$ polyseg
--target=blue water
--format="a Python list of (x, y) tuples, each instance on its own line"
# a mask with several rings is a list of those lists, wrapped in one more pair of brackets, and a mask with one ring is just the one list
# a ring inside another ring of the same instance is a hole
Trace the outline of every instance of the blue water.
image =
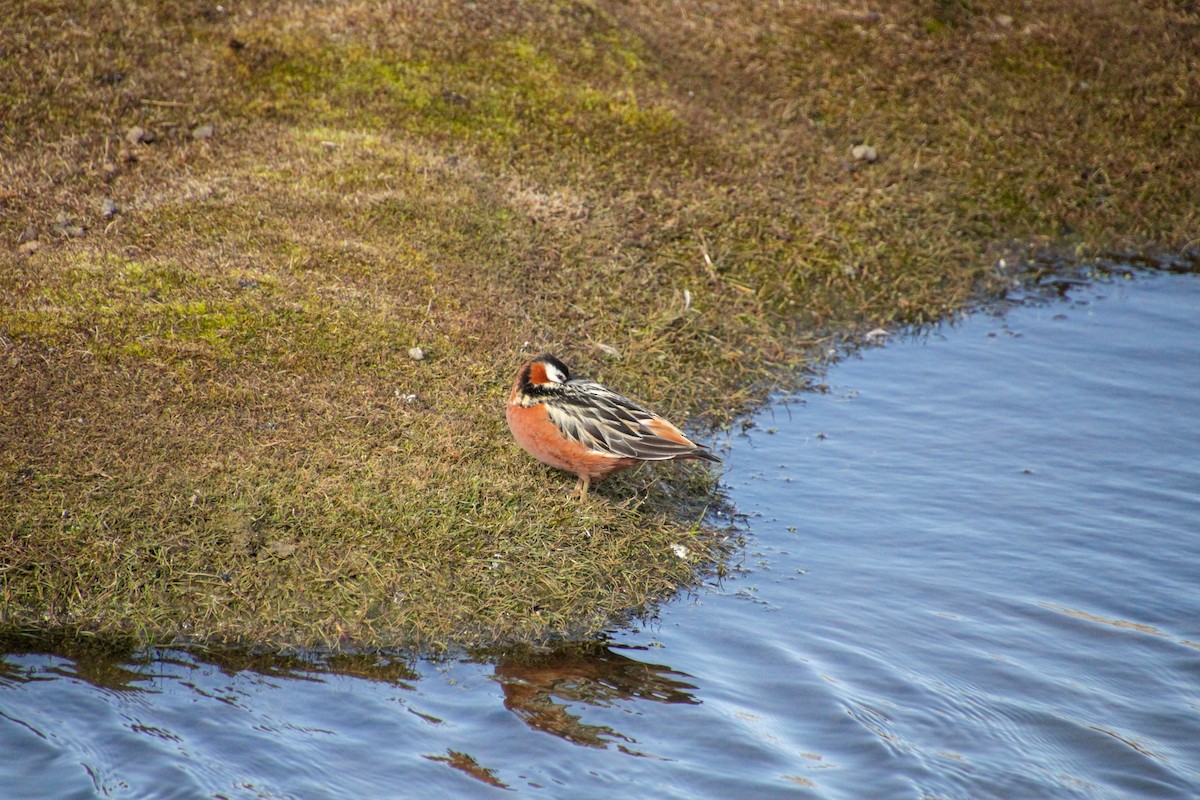
[(1011, 303), (1005, 314), (980, 313), (920, 338), (897, 339), (830, 367), (826, 391), (779, 400), (728, 441), (726, 487), (745, 521), (746, 548), (730, 577), (666, 606), (657, 625), (533, 657), (508, 654), (430, 661), (362, 657), (290, 662), (173, 650), (132, 653), (114, 660), (81, 650), (26, 649), (0, 658), (0, 797), (311, 798), (543, 797), (552, 798), (1200, 798), (1200, 276), (1144, 273), (1069, 289), (1064, 300)]

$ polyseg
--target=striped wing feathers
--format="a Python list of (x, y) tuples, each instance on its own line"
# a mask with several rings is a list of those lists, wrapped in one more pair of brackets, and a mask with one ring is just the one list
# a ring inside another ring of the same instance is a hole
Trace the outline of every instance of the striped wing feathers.
[(602, 385), (590, 381), (572, 380), (561, 385), (561, 390), (546, 406), (551, 419), (564, 435), (583, 444), (591, 450), (611, 455), (652, 461), (673, 459), (688, 456), (711, 457), (666, 420)]

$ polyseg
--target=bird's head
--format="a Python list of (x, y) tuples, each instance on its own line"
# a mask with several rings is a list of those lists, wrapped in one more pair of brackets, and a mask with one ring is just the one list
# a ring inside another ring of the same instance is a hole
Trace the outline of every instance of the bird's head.
[(545, 386), (566, 383), (570, 378), (569, 368), (555, 356), (548, 354), (543, 354), (529, 362), (527, 376), (525, 381), (528, 385), (537, 386)]

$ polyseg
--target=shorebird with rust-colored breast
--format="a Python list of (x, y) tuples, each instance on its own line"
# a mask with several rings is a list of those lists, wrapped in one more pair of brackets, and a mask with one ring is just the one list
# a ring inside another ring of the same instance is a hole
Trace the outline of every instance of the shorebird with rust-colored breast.
[(568, 367), (553, 355), (545, 354), (523, 364), (516, 374), (506, 411), (508, 424), (517, 442), (532, 455), (544, 463), (574, 474), (579, 478), (575, 492), (580, 498), (586, 497), (591, 482), (647, 461), (698, 459), (721, 462), (709, 449), (692, 441), (671, 423), (620, 394), (598, 383), (571, 377)]

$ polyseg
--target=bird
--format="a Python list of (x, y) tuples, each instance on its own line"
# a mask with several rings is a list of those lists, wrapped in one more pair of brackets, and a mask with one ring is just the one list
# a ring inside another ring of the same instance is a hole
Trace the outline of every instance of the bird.
[(579, 479), (573, 495), (585, 499), (591, 482), (647, 461), (698, 459), (719, 463), (720, 459), (707, 448), (692, 441), (670, 422), (615, 391), (593, 381), (572, 377), (566, 364), (552, 354), (544, 354), (522, 364), (516, 374), (506, 408), (506, 418), (514, 438), (527, 452), (546, 464), (576, 475)]

